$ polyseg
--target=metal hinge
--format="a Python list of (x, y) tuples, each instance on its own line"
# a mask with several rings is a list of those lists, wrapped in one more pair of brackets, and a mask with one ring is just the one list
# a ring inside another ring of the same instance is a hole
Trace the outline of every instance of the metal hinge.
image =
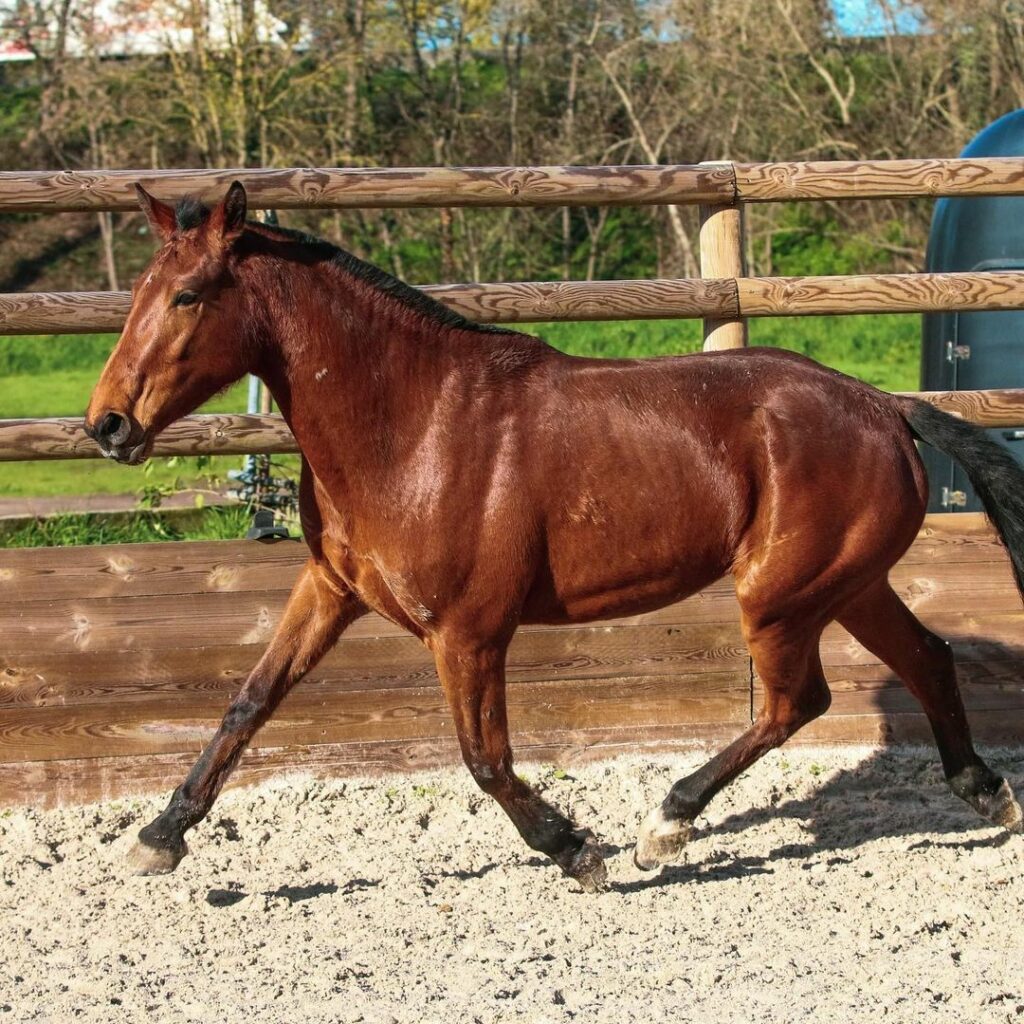
[(941, 492), (941, 504), (943, 508), (956, 507), (964, 507), (967, 503), (967, 496), (965, 492), (960, 490), (953, 490), (944, 486)]
[(953, 362), (957, 360), (969, 360), (971, 352), (970, 345), (956, 344), (950, 341), (946, 346), (946, 358), (948, 362)]

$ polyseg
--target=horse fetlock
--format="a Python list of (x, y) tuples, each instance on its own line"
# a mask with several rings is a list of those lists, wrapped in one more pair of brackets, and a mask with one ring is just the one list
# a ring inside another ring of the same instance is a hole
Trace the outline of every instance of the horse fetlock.
[(581, 833), (582, 844), (562, 867), (565, 874), (578, 882), (585, 893), (598, 893), (606, 889), (607, 871), (603, 858), (601, 846), (594, 836), (588, 832)]
[(1015, 833), (1024, 832), (1024, 814), (1008, 782), (989, 770), (986, 766), (972, 766), (948, 781), (952, 791), (971, 806), (983, 817), (995, 824)]
[(634, 852), (634, 863), (642, 870), (653, 870), (664, 864), (677, 860), (690, 837), (692, 822), (687, 819), (671, 819), (666, 816), (661, 805), (650, 812), (641, 824)]

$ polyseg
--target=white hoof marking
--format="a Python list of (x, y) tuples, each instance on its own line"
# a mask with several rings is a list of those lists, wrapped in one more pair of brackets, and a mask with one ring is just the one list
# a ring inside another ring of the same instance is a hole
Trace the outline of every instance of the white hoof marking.
[(658, 866), (677, 860), (690, 835), (691, 823), (687, 821), (674, 821), (665, 817), (661, 805), (648, 814), (641, 825), (634, 853), (634, 861), (641, 870), (652, 870)]

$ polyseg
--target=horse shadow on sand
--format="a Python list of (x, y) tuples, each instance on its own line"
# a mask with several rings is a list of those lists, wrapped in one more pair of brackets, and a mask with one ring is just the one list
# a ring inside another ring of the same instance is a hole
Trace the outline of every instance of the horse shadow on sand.
[[(927, 738), (927, 724), (922, 713), (920, 738), (871, 749), (854, 767), (836, 769), (813, 763), (813, 742), (779, 749), (751, 768), (748, 774), (791, 768), (769, 790), (767, 803), (731, 813), (721, 819), (710, 809), (711, 821), (699, 816), (688, 843), (687, 863), (665, 867), (658, 873), (634, 882), (613, 884), (611, 888), (624, 892), (676, 884), (690, 884), (772, 873), (777, 862), (802, 859), (805, 869), (851, 862), (855, 849), (879, 841), (898, 840), (889, 847), (908, 852), (929, 848), (994, 849), (1023, 839), (988, 823), (950, 791), (943, 774), (937, 749)], [(1020, 649), (985, 640), (985, 660), (998, 663), (994, 673), (972, 665), (970, 690), (964, 697), (971, 723), (981, 719), (980, 709), (1006, 705), (997, 735), (1024, 737), (1024, 661)], [(983, 759), (1009, 782), (1019, 799), (1024, 799), (1024, 744), (994, 745), (985, 741), (989, 729), (976, 730), (976, 746)], [(797, 823), (801, 840), (783, 842), (765, 855), (742, 855), (732, 839), (751, 830), (777, 827), (781, 819)], [(905, 735), (878, 699), (875, 709), (885, 720), (881, 735)], [(609, 848), (609, 852), (632, 854), (633, 843)], [(994, 703), (987, 698), (998, 689), (1010, 699)], [(889, 682), (900, 686), (894, 675)]]

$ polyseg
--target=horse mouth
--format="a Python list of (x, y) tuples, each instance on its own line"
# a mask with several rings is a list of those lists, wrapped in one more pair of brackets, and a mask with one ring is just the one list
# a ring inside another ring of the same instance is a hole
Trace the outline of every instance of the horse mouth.
[(111, 459), (122, 465), (139, 465), (147, 460), (151, 446), (149, 438), (145, 437), (135, 445), (127, 445), (105, 447), (100, 445), (104, 458)]

